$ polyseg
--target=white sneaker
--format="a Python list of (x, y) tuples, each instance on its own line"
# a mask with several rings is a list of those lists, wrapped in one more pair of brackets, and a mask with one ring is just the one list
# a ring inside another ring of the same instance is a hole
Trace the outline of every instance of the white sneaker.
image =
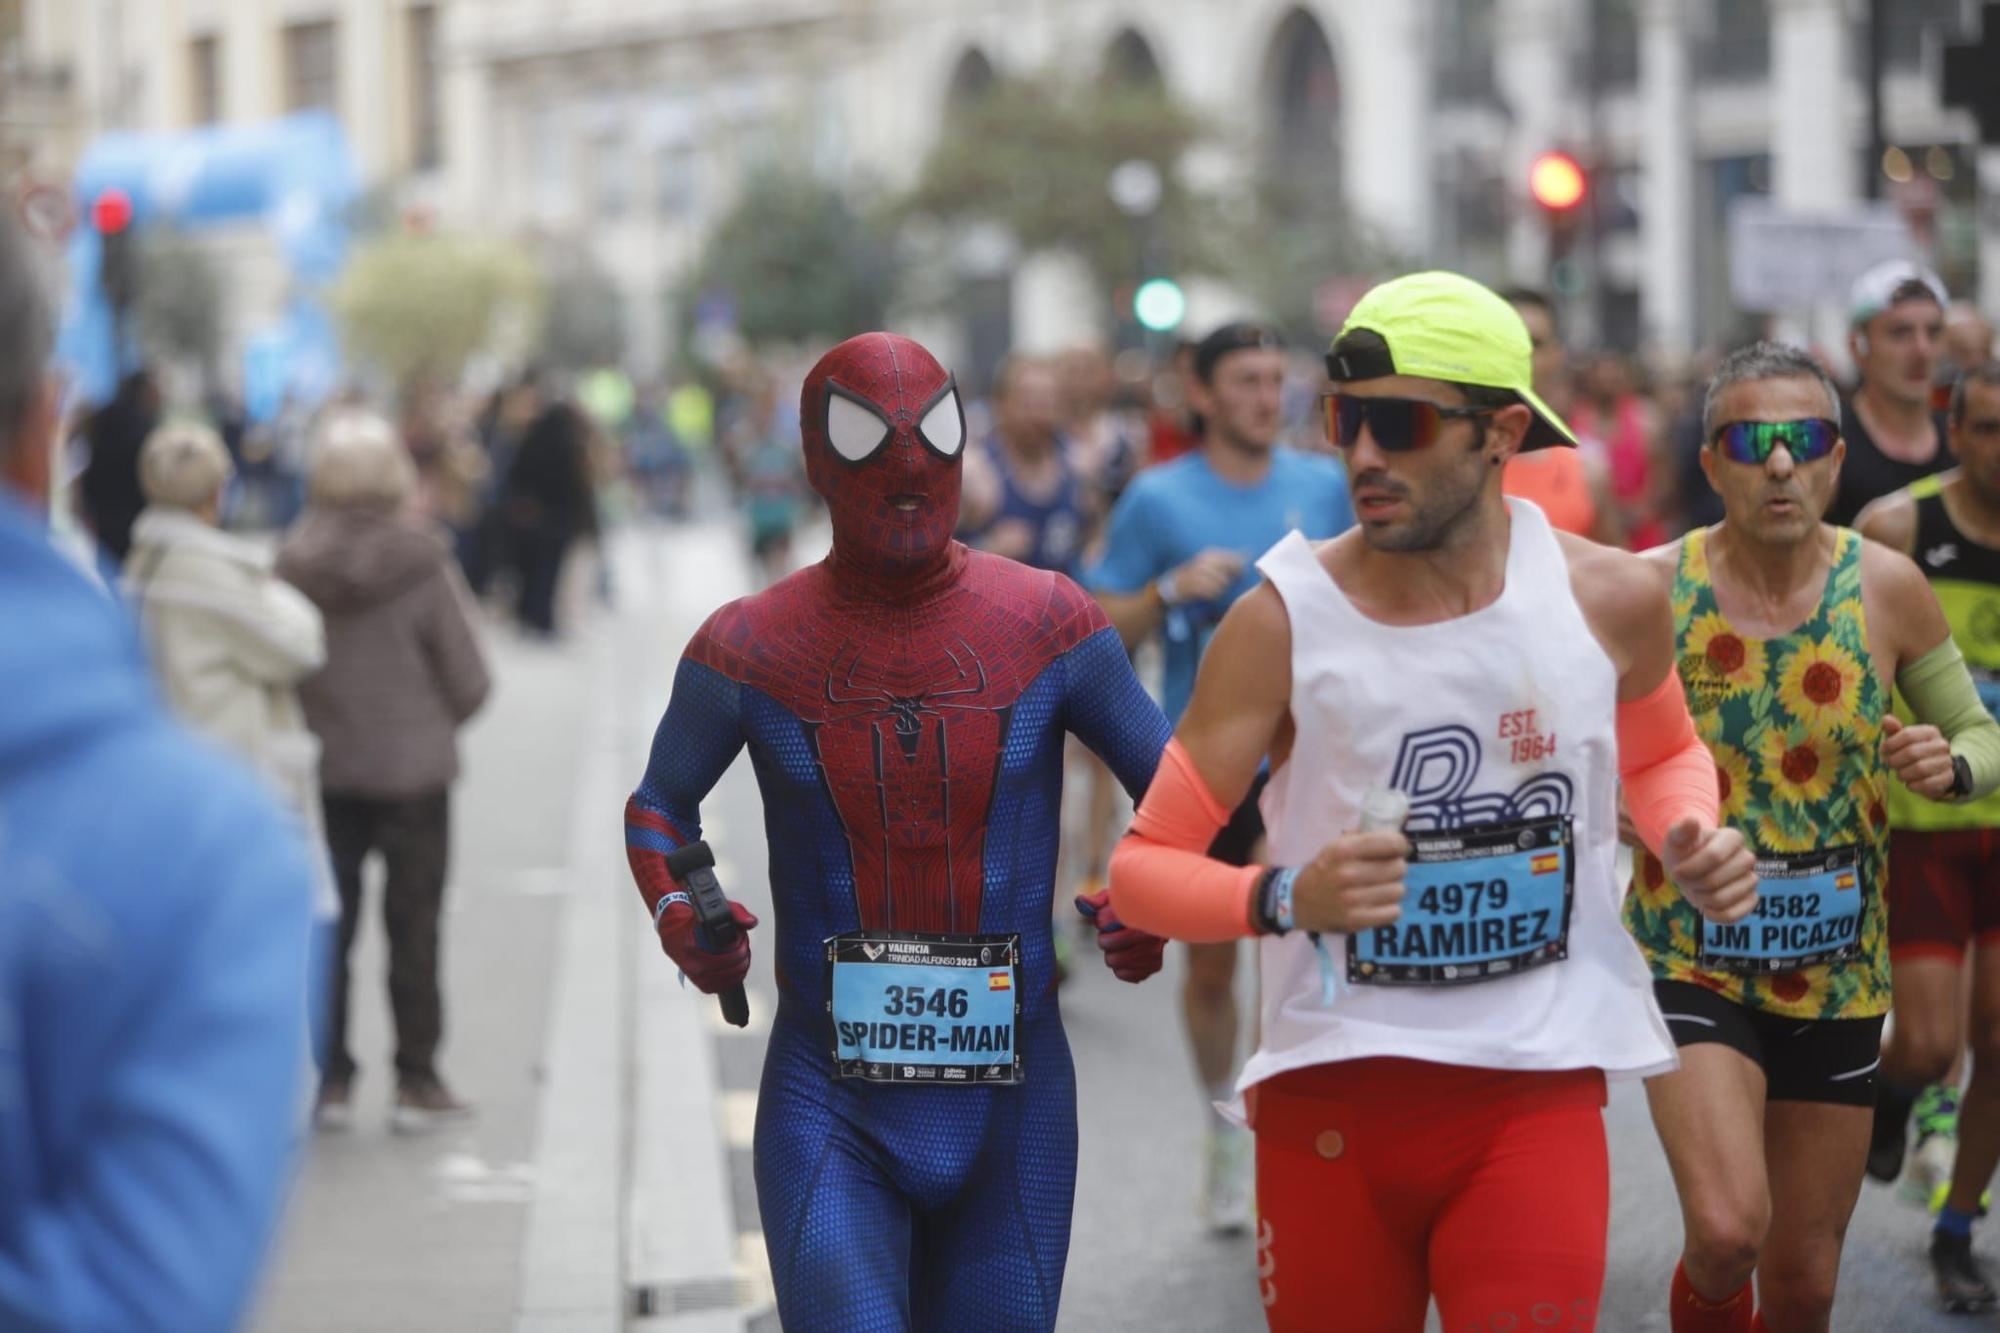
[(1212, 1125), (1208, 1137), (1200, 1212), (1203, 1220), (1214, 1235), (1227, 1236), (1248, 1233), (1254, 1217), (1254, 1138), (1245, 1128), (1225, 1122)]
[(1933, 1132), (1920, 1138), (1906, 1166), (1899, 1189), (1905, 1201), (1928, 1207), (1934, 1193), (1940, 1186), (1949, 1186), (1955, 1164), (1956, 1140), (1954, 1135)]

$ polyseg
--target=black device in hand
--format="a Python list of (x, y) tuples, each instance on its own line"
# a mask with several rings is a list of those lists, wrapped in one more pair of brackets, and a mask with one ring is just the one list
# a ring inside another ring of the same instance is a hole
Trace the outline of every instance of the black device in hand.
[[(698, 840), (673, 851), (666, 858), (669, 871), (690, 896), (698, 923), (718, 952), (725, 952), (736, 944), (742, 935), (730, 904), (713, 871), (714, 859), (707, 842)], [(746, 1027), (749, 1017), (747, 998), (741, 983), (719, 993), (724, 1019), (733, 1026)]]

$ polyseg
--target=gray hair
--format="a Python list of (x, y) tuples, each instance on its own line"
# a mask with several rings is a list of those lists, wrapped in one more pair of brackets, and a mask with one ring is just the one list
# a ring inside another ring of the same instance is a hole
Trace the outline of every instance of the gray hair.
[(227, 450), (217, 432), (193, 422), (173, 422), (156, 428), (143, 444), (139, 459), (139, 477), (146, 500), (153, 505), (196, 512), (215, 499), (235, 471)]
[(7, 453), (44, 384), (53, 344), (53, 327), (46, 291), (30, 248), (30, 241), (6, 208), (0, 208), (0, 454)]
[(309, 474), (309, 498), (320, 506), (396, 509), (415, 491), (415, 468), (408, 452), (387, 420), (373, 413), (345, 408), (325, 418), (313, 445)]
[(1827, 418), (1839, 426), (1843, 417), (1839, 391), (1826, 371), (1805, 350), (1789, 345), (1760, 341), (1730, 353), (1720, 364), (1708, 382), (1703, 402), (1702, 425), (1704, 443), (1711, 442), (1720, 424), (1717, 419), (1719, 398), (1733, 385), (1775, 379), (1809, 378), (1817, 381), (1825, 392), (1828, 404)]

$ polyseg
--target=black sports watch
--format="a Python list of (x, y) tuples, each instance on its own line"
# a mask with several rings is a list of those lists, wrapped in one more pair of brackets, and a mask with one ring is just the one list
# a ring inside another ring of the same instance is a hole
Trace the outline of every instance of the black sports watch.
[(1963, 755), (1953, 754), (1952, 759), (1953, 781), (1946, 795), (1954, 799), (1963, 799), (1971, 795), (1973, 788), (1973, 779), (1969, 763)]

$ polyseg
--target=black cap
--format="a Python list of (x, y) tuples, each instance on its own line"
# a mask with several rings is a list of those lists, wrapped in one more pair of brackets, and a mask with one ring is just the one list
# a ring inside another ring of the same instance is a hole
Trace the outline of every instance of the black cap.
[(1194, 372), (1203, 383), (1211, 382), (1215, 368), (1224, 357), (1236, 351), (1261, 348), (1282, 349), (1285, 343), (1277, 330), (1269, 325), (1251, 321), (1234, 321), (1216, 328), (1197, 344), (1194, 353)]

